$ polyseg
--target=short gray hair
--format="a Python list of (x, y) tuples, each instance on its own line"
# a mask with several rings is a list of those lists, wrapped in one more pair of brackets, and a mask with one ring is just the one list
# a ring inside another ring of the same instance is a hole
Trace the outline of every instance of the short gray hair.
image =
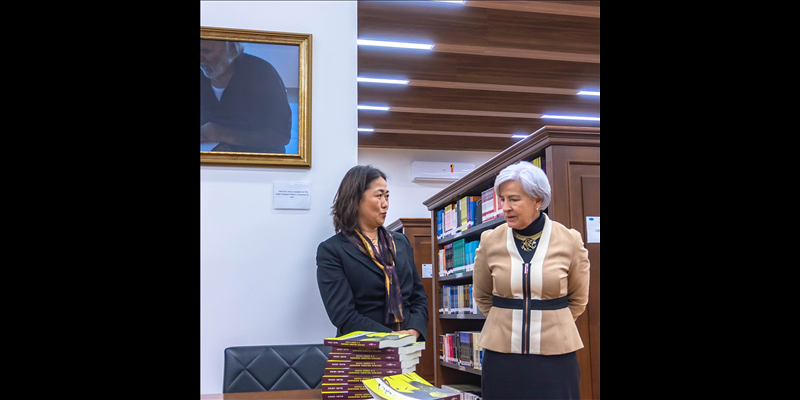
[[(226, 41), (225, 46), (225, 50), (226, 54), (231, 56), (231, 59), (234, 59), (243, 53), (244, 49), (242, 42), (232, 41)], [(233, 45), (233, 50), (230, 49), (229, 45)]]
[(507, 167), (500, 172), (496, 178), (494, 186), (495, 191), (495, 195), (499, 195), (499, 188), (502, 183), (511, 180), (515, 180), (521, 183), (526, 193), (531, 196), (538, 199), (542, 199), (541, 209), (546, 209), (549, 205), (551, 198), (551, 188), (546, 174), (539, 168), (527, 161), (521, 161)]

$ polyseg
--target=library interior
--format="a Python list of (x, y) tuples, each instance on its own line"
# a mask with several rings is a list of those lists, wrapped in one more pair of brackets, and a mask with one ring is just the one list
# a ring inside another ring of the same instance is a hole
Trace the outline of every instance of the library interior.
[(200, 399), (600, 399), (600, 1), (419, 1), (201, 1), (200, 326)]

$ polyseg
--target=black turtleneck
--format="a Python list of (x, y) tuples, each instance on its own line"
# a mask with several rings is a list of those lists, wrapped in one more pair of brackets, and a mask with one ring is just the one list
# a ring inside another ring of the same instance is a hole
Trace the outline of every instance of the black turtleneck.
[[(514, 229), (512, 230), (522, 236), (531, 236), (543, 231), (545, 221), (544, 213), (540, 212), (539, 217), (526, 227), (520, 230)], [(536, 239), (535, 242), (537, 246), (530, 251), (524, 251), (522, 248), (523, 241), (518, 239), (515, 236), (514, 240), (520, 255), (525, 263), (529, 263), (531, 260), (538, 246), (540, 239)]]

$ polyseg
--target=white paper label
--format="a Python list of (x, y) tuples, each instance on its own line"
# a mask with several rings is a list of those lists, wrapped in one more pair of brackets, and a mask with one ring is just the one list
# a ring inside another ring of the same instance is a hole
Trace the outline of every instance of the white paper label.
[(275, 209), (310, 209), (310, 182), (274, 182), (273, 205)]
[(600, 243), (600, 216), (591, 216), (586, 218), (586, 222), (587, 238), (586, 243)]
[(433, 271), (432, 264), (422, 264), (422, 278), (432, 278), (433, 276)]

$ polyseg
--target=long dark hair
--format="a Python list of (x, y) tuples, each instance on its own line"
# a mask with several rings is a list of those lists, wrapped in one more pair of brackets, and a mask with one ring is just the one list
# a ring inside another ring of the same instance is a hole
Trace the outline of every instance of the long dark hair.
[(334, 198), (331, 214), (333, 217), (333, 222), (336, 233), (342, 231), (348, 234), (352, 234), (358, 226), (358, 207), (364, 192), (368, 189), (371, 182), (380, 177), (386, 180), (386, 175), (381, 171), (369, 165), (357, 165), (349, 170), (345, 175)]

